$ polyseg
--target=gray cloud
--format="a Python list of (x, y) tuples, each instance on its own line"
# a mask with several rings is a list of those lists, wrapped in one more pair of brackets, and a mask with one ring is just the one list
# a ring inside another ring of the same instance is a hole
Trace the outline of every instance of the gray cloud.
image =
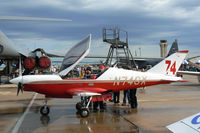
[[(102, 39), (102, 28), (106, 27), (110, 28), (117, 27), (127, 30), (129, 34), (129, 44), (134, 46), (143, 45), (149, 48), (148, 45), (158, 47), (159, 39), (167, 39), (170, 45), (177, 37), (181, 45), (186, 46), (189, 44), (192, 47), (198, 47), (200, 40), (199, 36), (200, 8), (199, 0), (193, 0), (189, 1), (183, 0), (153, 0), (155, 1), (147, 0), (143, 0), (139, 1), (135, 0), (115, 0), (115, 3), (111, 0), (100, 0), (102, 1), (94, 0), (58, 0), (54, 1), (44, 0), (36, 0), (32, 1), (20, 0), (6, 1), (8, 0), (2, 0), (0, 6), (0, 16), (42, 17), (72, 19), (72, 22), (36, 22), (14, 21), (0, 21), (0, 29), (17, 44), (27, 44), (27, 46), (33, 48), (34, 40), (38, 40), (36, 46), (45, 48), (49, 50), (55, 49), (58, 51), (64, 48), (63, 44), (72, 46), (73, 42), (77, 42), (90, 33), (92, 34), (95, 45), (99, 45), (98, 50), (104, 51), (105, 48), (101, 41)], [(145, 47), (143, 49), (145, 52)]]

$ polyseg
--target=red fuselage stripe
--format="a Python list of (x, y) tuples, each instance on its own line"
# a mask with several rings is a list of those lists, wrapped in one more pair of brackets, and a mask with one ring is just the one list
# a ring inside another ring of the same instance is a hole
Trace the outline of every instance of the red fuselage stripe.
[(47, 95), (52, 96), (56, 98), (65, 97), (66, 95), (66, 98), (77, 94), (82, 92), (86, 92), (101, 93), (109, 91), (116, 91), (125, 90), (142, 87), (160, 84), (167, 84), (172, 82), (174, 81), (144, 81), (146, 82), (142, 84), (142, 81), (140, 84), (139, 82), (130, 84), (131, 83), (126, 82), (125, 84), (123, 81), (119, 83), (118, 84), (110, 81), (110, 82), (107, 81), (95, 82), (99, 80), (90, 80), (94, 82), (75, 82), (76, 81), (70, 82), (56, 82), (50, 83), (40, 82), (34, 83), (24, 84), (24, 91), (31, 91), (40, 93), (49, 96)]

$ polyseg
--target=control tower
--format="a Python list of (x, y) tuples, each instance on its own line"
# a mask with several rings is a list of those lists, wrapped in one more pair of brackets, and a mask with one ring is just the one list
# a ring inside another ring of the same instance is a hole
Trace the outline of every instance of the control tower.
[[(127, 66), (133, 67), (133, 65), (131, 65), (131, 61), (129, 60), (133, 60), (133, 57), (129, 49), (128, 44), (128, 33), (125, 31), (118, 28), (110, 29), (103, 28), (103, 41), (108, 43), (111, 44), (109, 50), (105, 64), (106, 65), (111, 66), (117, 64), (118, 67), (122, 67)], [(116, 63), (113, 63), (114, 62)]]
[(163, 57), (163, 58), (167, 56), (167, 47), (168, 45), (167, 40), (160, 40), (160, 47), (161, 57)]

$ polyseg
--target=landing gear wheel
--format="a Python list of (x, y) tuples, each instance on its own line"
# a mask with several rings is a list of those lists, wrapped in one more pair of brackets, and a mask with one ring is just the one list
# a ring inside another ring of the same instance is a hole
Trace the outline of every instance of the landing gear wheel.
[(78, 102), (76, 105), (77, 112), (78, 111), (82, 110), (80, 109), (83, 108), (83, 103), (82, 102)]
[(89, 111), (87, 108), (82, 108), (80, 111), (81, 118), (82, 116), (83, 118), (88, 117), (90, 112)]
[(42, 106), (40, 109), (40, 113), (43, 115), (48, 115), (50, 111), (48, 106)]

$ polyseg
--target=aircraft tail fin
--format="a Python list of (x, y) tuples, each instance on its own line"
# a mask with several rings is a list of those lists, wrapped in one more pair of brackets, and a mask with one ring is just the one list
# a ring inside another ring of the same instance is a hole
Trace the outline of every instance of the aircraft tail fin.
[(149, 70), (147, 71), (150, 72), (155, 73), (168, 75), (171, 76), (175, 76), (177, 72), (180, 67), (180, 66), (183, 62), (188, 52), (187, 50), (183, 51), (179, 51), (162, 60), (162, 61), (153, 67)]
[(167, 57), (178, 51), (178, 43), (176, 39), (172, 44), (172, 45), (168, 53)]

